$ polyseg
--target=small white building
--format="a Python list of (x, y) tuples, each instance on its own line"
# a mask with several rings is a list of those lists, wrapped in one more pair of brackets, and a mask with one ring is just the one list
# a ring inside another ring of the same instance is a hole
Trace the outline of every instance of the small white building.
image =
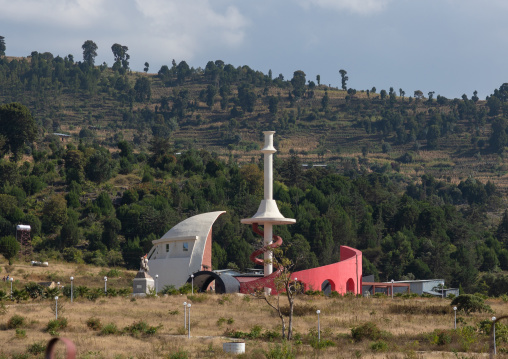
[(157, 287), (160, 291), (165, 285), (173, 285), (178, 288), (187, 282), (191, 274), (201, 271), (212, 271), (212, 227), (217, 218), (226, 211), (217, 211), (196, 215), (186, 219), (173, 227), (159, 239), (152, 242), (154, 245), (148, 254), (149, 275), (153, 278), (158, 277)]

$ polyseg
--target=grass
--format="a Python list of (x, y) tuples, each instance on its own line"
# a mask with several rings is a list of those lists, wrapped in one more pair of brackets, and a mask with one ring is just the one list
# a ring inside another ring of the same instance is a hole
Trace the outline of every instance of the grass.
[[(288, 344), (282, 343), (280, 321), (273, 311), (263, 301), (244, 295), (184, 294), (177, 292), (173, 295), (133, 299), (129, 296), (101, 297), (94, 301), (75, 296), (73, 304), (66, 296), (60, 296), (59, 303), (65, 306), (65, 317), (55, 321), (54, 300), (28, 300), (18, 304), (9, 300), (1, 302), (0, 321), (0, 341), (7, 344), (0, 349), (0, 358), (31, 356), (54, 335), (66, 336), (77, 344), (79, 358), (181, 358), (221, 358), (225, 356), (222, 350), (222, 343), (233, 340), (246, 341), (246, 358), (289, 357), (349, 358), (354, 357), (454, 358), (455, 354), (480, 357), (488, 351), (488, 338), (482, 325), (493, 315), (481, 313), (459, 316), (457, 331), (453, 330), (453, 312), (450, 308), (450, 301), (437, 298), (364, 298), (326, 297), (318, 295), (302, 295), (296, 298), (294, 324), (294, 340)], [(81, 265), (52, 263), (50, 268), (39, 268), (16, 263), (8, 268), (17, 280), (13, 285), (20, 289), (28, 282), (55, 279), (66, 285), (65, 279), (73, 275), (75, 288), (86, 285), (92, 290), (103, 288), (103, 274), (109, 273), (108, 288), (123, 289), (132, 286), (132, 272)], [(191, 338), (187, 340), (182, 307), (183, 301), (192, 302), (191, 320)], [(506, 314), (506, 302), (501, 298), (486, 300), (497, 316)], [(321, 342), (318, 339), (316, 309), (320, 309)], [(502, 341), (498, 343), (498, 352), (508, 349), (507, 343)], [(0, 289), (7, 291), (7, 284), (0, 281)], [(281, 305), (286, 306), (284, 297)]]
[[(486, 351), (487, 337), (465, 329), (453, 330), (453, 316), (447, 312), (450, 301), (430, 298), (396, 299), (384, 298), (328, 298), (320, 296), (300, 296), (296, 301), (296, 308), (321, 308), (321, 344), (316, 342), (317, 324), (315, 312), (304, 310), (294, 321), (295, 341), (285, 348), (280, 338), (280, 322), (261, 300), (244, 301), (242, 295), (229, 295), (222, 305), (218, 302), (222, 296), (210, 294), (196, 294), (209, 298), (192, 306), (191, 321), (191, 339), (187, 339), (183, 324), (183, 313), (171, 315), (179, 310), (182, 303), (188, 299), (186, 295), (162, 296), (154, 298), (139, 298), (135, 301), (122, 297), (105, 298), (96, 302), (85, 300), (65, 303), (68, 309), (66, 313), (67, 325), (53, 328), (56, 334), (71, 338), (78, 346), (78, 357), (94, 357), (89, 353), (98, 353), (96, 357), (113, 358), (178, 357), (186, 354), (189, 358), (204, 357), (223, 357), (222, 343), (231, 340), (223, 337), (224, 333), (234, 333), (236, 337), (246, 341), (246, 357), (264, 357), (282, 355), (301, 357), (314, 357), (319, 350), (319, 357), (328, 358), (342, 357), (363, 356), (370, 357), (381, 353), (406, 356), (410, 349), (427, 357), (435, 357), (434, 351), (441, 351), (440, 357), (453, 357), (453, 351), (468, 350), (481, 353)], [(51, 336), (48, 332), (48, 324), (54, 317), (45, 301), (27, 302), (19, 304), (8, 302), (8, 314), (0, 316), (4, 329), (0, 331), (0, 340), (10, 344), (2, 348), (3, 353), (10, 356), (34, 349), (34, 344), (48, 341)], [(14, 329), (7, 329), (6, 322), (15, 315), (25, 317), (24, 339), (11, 341), (16, 334)], [(474, 327), (487, 317), (481, 314), (466, 316), (461, 328)], [(498, 315), (503, 314), (504, 302), (500, 299), (488, 301)], [(361, 340), (354, 340), (352, 329), (356, 330), (356, 337), (361, 336)], [(507, 344), (500, 343), (499, 350)], [(99, 323), (104, 323), (99, 330)]]

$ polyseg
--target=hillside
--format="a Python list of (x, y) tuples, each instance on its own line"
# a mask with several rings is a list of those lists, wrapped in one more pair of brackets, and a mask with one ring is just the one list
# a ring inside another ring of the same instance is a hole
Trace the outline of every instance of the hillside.
[(253, 215), (262, 197), (262, 171), (260, 151), (263, 130), (275, 130), (276, 149), (274, 195), (284, 216), (297, 219), (297, 225), (277, 229), (288, 244), (287, 255), (306, 254), (302, 269), (338, 261), (338, 247), (344, 243), (364, 251), (364, 271), (385, 279), (441, 277), (454, 286), (499, 296), (495, 283), (501, 270), (508, 270), (508, 214), (505, 210), (508, 168), (503, 154), (508, 143), (508, 85), (504, 84), (484, 101), (464, 95), (460, 100), (416, 92), (408, 97), (402, 89), (376, 90), (335, 89), (306, 78), (300, 70), (289, 80), (252, 70), (248, 66), (234, 67), (219, 60), (207, 63), (204, 69), (191, 69), (184, 61), (160, 68), (157, 74), (135, 73), (118, 62), (111, 68), (37, 52), (27, 59), (0, 58), (0, 136), (4, 157), (0, 162), (0, 250), (10, 252), (16, 223), (32, 224), (33, 254), (37, 259), (52, 258), (101, 266), (137, 266), (139, 256), (150, 250), (151, 242), (187, 216), (213, 210), (227, 210), (214, 227), (213, 268), (252, 266), (247, 257), (261, 242), (239, 220)]
[[(115, 71), (103, 66), (90, 68), (84, 63), (75, 63), (69, 59), (34, 53), (30, 59), (4, 59), (2, 64), (0, 98), (3, 103), (20, 101), (31, 109), (46, 134), (61, 132), (78, 137), (93, 136), (103, 145), (115, 147), (115, 140), (121, 137), (134, 141), (140, 151), (146, 150), (147, 140), (155, 135), (169, 136), (178, 151), (192, 147), (218, 153), (225, 158), (232, 154), (240, 161), (256, 157), (262, 131), (268, 129), (277, 131), (278, 151), (284, 157), (294, 150), (304, 162), (321, 163), (342, 169), (349, 159), (363, 159), (366, 170), (392, 163), (406, 152), (413, 151), (412, 162), (401, 164), (399, 172), (414, 179), (418, 174), (428, 173), (438, 178), (454, 183), (471, 176), (483, 181), (490, 180), (501, 188), (506, 188), (507, 174), (499, 146), (494, 149), (489, 146), (492, 121), (502, 115), (503, 109), (492, 110), (485, 102), (473, 97), (449, 100), (441, 96), (431, 99), (423, 97), (420, 91), (415, 91), (417, 98), (406, 96), (403, 90), (341, 90), (317, 84), (303, 74), (302, 89), (297, 88), (289, 81), (263, 74), (246, 66), (235, 68), (220, 61), (210, 62), (203, 69), (189, 69), (185, 62), (161, 69), (158, 74), (135, 73), (128, 71)], [(439, 126), (429, 135), (429, 128)], [(434, 136), (429, 146), (429, 136)]]

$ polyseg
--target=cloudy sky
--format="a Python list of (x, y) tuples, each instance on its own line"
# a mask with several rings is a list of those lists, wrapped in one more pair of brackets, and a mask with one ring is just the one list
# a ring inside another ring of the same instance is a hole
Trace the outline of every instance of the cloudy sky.
[(162, 65), (185, 60), (190, 66), (204, 68), (209, 60), (220, 59), (235, 66), (247, 65), (266, 74), (270, 68), (276, 77), (280, 72), (289, 80), (295, 70), (303, 70), (311, 81), (320, 75), (322, 83), (340, 87), (340, 69), (345, 69), (349, 77), (348, 87), (358, 89), (402, 89), (410, 96), (417, 89), (426, 94), (431, 91), (453, 99), (465, 93), (469, 98), (476, 89), (482, 99), (508, 80), (508, 0), (252, 0), (0, 0), (0, 34), (5, 37), (8, 56), (27, 56), (33, 51), (47, 52), (62, 56), (72, 54), (77, 61), (82, 59), (81, 45), (87, 40), (93, 40), (99, 47), (96, 63), (113, 64), (112, 44), (128, 45), (132, 70), (142, 71), (144, 62), (150, 62), (150, 72), (157, 72)]

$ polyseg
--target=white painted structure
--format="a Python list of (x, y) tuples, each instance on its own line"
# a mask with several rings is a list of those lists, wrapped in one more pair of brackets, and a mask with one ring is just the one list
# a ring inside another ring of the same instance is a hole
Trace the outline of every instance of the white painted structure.
[(225, 213), (225, 211), (217, 211), (197, 215), (186, 219), (173, 227), (159, 239), (152, 242), (154, 245), (148, 254), (149, 274), (153, 277), (158, 276), (158, 287), (160, 291), (165, 285), (173, 285), (178, 288), (187, 282), (191, 274), (203, 270), (212, 270), (211, 265), (211, 237), (212, 225), (221, 214)]
[[(290, 224), (296, 223), (295, 219), (286, 218), (281, 214), (275, 201), (273, 198), (273, 153), (277, 152), (273, 145), (273, 135), (276, 131), (264, 131), (265, 137), (265, 143), (264, 147), (261, 151), (264, 155), (264, 199), (262, 200), (257, 212), (252, 218), (246, 219), (242, 219), (240, 223), (247, 224), (257, 223), (263, 225), (264, 235), (264, 247), (272, 243), (273, 235), (273, 225)], [(272, 251), (264, 251), (264, 275), (267, 276), (273, 273), (272, 255)]]

